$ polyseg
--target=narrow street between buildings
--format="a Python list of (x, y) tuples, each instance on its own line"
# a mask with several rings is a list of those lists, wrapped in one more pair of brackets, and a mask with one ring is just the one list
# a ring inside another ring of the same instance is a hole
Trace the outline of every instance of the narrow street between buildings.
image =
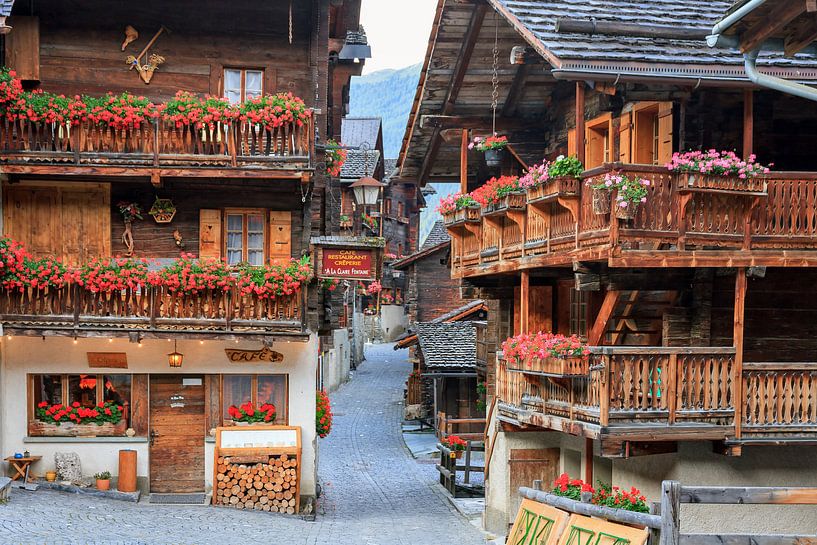
[(332, 433), (320, 443), (319, 477), (323, 489), (316, 522), (309, 522), (293, 517), (204, 506), (172, 506), (129, 503), (42, 490), (34, 492), (14, 490), (9, 503), (0, 507), (0, 544), (161, 544), (174, 543), (197, 544), (229, 544), (255, 541), (276, 544), (379, 545), (471, 545), (485, 542), (481, 533), (453, 508), (437, 483), (433, 464), (421, 464), (413, 459), (403, 443), (400, 431), (404, 379), (410, 370), (405, 351), (394, 352), (391, 345), (375, 345), (367, 348), (367, 360), (349, 382), (331, 396), (336, 417)]

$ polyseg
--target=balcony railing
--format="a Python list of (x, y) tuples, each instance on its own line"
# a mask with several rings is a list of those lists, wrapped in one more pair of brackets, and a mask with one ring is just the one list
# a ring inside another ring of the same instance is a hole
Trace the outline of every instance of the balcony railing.
[[(452, 236), (452, 273), (455, 277), (502, 272), (524, 267), (566, 264), (578, 259), (631, 259), (621, 264), (637, 266), (637, 259), (655, 259), (663, 253), (677, 257), (694, 250), (699, 254), (718, 250), (758, 261), (758, 254), (771, 260), (769, 264), (778, 264), (774, 259), (784, 254), (780, 251), (811, 251), (817, 249), (817, 223), (814, 212), (817, 205), (817, 173), (770, 173), (766, 194), (710, 189), (689, 192), (679, 188), (676, 176), (665, 168), (641, 165), (608, 164), (585, 173), (585, 181), (593, 181), (613, 170), (651, 180), (647, 202), (639, 206), (634, 218), (628, 221), (616, 219), (614, 213), (596, 214), (593, 207), (593, 191), (583, 182), (563, 193), (537, 197), (529, 193), (524, 209), (483, 215), (477, 220), (463, 220), (448, 226)], [(802, 265), (803, 252), (797, 255)]]
[(243, 333), (263, 333), (273, 331), (302, 332), (303, 291), (273, 299), (262, 299), (255, 295), (240, 295), (211, 290), (191, 295), (171, 293), (164, 287), (148, 287), (143, 290), (129, 290), (106, 293), (93, 293), (75, 284), (67, 284), (60, 288), (53, 289), (0, 290), (0, 319), (5, 327), (34, 331), (43, 330), (102, 331), (110, 330), (121, 331)]
[[(588, 373), (582, 376), (559, 376), (533, 371), (536, 366), (509, 363), (500, 359), (497, 376), (497, 394), (501, 411), (526, 424), (561, 430), (570, 424), (589, 425), (598, 429), (600, 435), (648, 434), (658, 440), (665, 436), (705, 439), (734, 439), (739, 436), (746, 440), (764, 441), (817, 435), (817, 363), (744, 363), (740, 378), (737, 373), (734, 347), (673, 348), (669, 347), (604, 347), (594, 349)], [(739, 415), (740, 425), (734, 422)]]
[(197, 129), (189, 126), (177, 127), (173, 123), (157, 120), (144, 124), (140, 128), (116, 129), (101, 126), (87, 121), (71, 128), (53, 123), (3, 119), (0, 123), (0, 159), (12, 163), (55, 163), (71, 165), (230, 167), (296, 165), (301, 168), (311, 165), (314, 140), (313, 120), (299, 127), (295, 123), (271, 129), (249, 122), (222, 123)]

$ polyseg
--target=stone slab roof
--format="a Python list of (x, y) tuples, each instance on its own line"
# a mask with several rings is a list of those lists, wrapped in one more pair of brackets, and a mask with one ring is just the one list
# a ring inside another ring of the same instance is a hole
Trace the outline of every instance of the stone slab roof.
[(342, 119), (341, 140), (345, 146), (357, 148), (365, 143), (372, 149), (376, 148), (381, 130), (381, 118), (377, 117), (345, 117)]
[(348, 151), (347, 159), (342, 167), (340, 177), (343, 182), (353, 182), (366, 175), (371, 176), (375, 173), (378, 164), (380, 160), (380, 152), (377, 150), (371, 150), (365, 151), (352, 149)]
[[(478, 317), (480, 312), (487, 311), (487, 307), (484, 300), (478, 299), (450, 311), (430, 321), (429, 323), (448, 323), (458, 321), (477, 322), (471, 318)], [(395, 350), (412, 346), (417, 343), (417, 335), (416, 328), (412, 328), (395, 340)]]
[(420, 247), (420, 252), (427, 249), (450, 241), (450, 236), (442, 220), (437, 220), (432, 227), (432, 228)]
[(467, 371), (476, 369), (476, 328), (471, 322), (461, 322), (439, 323), (427, 322), (417, 324), (419, 342), (426, 367), (433, 371)]

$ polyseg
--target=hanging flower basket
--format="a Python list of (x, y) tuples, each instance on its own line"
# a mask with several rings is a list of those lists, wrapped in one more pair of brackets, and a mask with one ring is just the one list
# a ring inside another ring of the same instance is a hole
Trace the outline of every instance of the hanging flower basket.
[(504, 149), (489, 149), (484, 152), (485, 159), (486, 161), (486, 165), (493, 168), (497, 167), (501, 167), (504, 159), (505, 151)]
[(161, 199), (157, 197), (154, 202), (148, 214), (151, 215), (158, 224), (166, 224), (171, 222), (175, 216), (177, 210), (171, 199)]
[(593, 189), (592, 197), (593, 211), (595, 214), (602, 215), (610, 213), (611, 199), (611, 192), (603, 189)]
[(470, 206), (449, 212), (443, 215), (444, 222), (446, 226), (464, 223), (479, 223), (480, 219), (480, 213), (481, 207), (477, 205), (478, 206)]
[(616, 215), (616, 218), (623, 220), (631, 220), (634, 218), (637, 211), (637, 205), (630, 203), (625, 207), (620, 206), (622, 203), (617, 203), (615, 215)]

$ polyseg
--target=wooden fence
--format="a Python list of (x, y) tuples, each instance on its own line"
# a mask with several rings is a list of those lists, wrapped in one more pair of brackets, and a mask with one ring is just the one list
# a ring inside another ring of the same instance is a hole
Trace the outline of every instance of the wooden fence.
[(817, 535), (750, 534), (681, 534), (681, 504), (701, 504), (722, 505), (726, 504), (817, 505), (817, 488), (803, 487), (731, 487), (709, 486), (682, 486), (678, 481), (663, 481), (660, 503), (654, 505), (651, 513), (639, 513), (595, 505), (585, 501), (578, 501), (541, 491), (541, 481), (535, 481), (533, 488), (523, 487), (518, 490), (522, 497), (569, 512), (651, 529), (651, 541), (653, 545), (814, 545), (817, 541)]
[[(463, 456), (464, 465), (459, 465), (457, 458), (451, 456), (452, 451), (447, 447), (441, 444), (436, 445), (441, 455), (440, 464), (435, 465), (440, 475), (440, 484), (454, 497), (465, 497), (482, 496), (484, 492), (484, 487), (480, 485), (472, 485), (470, 476), (472, 472), (485, 473), (485, 466), (472, 465), (473, 457), (472, 452), (485, 452), (485, 444), (480, 441), (468, 441)], [(457, 472), (463, 472), (463, 484), (457, 484)]]

